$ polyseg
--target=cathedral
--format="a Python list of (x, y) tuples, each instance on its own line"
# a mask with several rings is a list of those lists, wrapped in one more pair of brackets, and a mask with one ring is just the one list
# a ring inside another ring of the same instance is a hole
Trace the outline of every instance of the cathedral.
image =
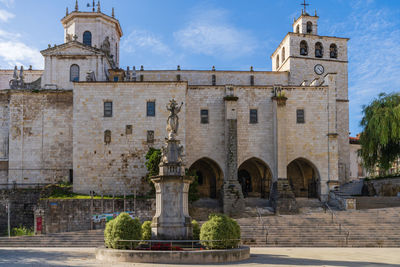
[(225, 213), (243, 207), (243, 199), (249, 197), (269, 199), (275, 202), (282, 198), (310, 197), (326, 200), (330, 190), (349, 180), (349, 118), (347, 38), (320, 35), (318, 31), (318, 16), (305, 11), (292, 23), (293, 31), (288, 32), (271, 55), (272, 71), (256, 71), (252, 69), (240, 71), (199, 70), (185, 70), (178, 67), (173, 70), (148, 70), (120, 66), (120, 41), (123, 36), (122, 28), (113, 11), (111, 15), (104, 14), (99, 5), (92, 12), (80, 11), (77, 2), (72, 12), (67, 11), (61, 22), (64, 28), (64, 43), (48, 47), (41, 51), (45, 62), (43, 70), (22, 69), (0, 70), (0, 184), (26, 184), (72, 182), (74, 192), (88, 194), (145, 194), (147, 190), (145, 156), (151, 147), (161, 148), (165, 141), (168, 112), (166, 106), (172, 98), (183, 105), (179, 117), (179, 140), (184, 149), (184, 161), (186, 168), (197, 174), (200, 197), (221, 199)]

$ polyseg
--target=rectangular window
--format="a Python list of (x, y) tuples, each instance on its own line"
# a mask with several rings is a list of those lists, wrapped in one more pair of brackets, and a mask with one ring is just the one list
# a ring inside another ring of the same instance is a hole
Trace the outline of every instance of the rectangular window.
[(258, 123), (258, 110), (256, 109), (250, 109), (250, 123), (254, 124), (257, 123)]
[(155, 115), (155, 101), (148, 101), (147, 104), (147, 116), (152, 117), (156, 116)]
[(126, 125), (126, 135), (128, 135), (132, 134), (133, 130), (132, 132), (132, 125)]
[(104, 102), (104, 117), (112, 117), (113, 113), (113, 107), (112, 102)]
[(151, 131), (147, 131), (147, 143), (154, 143), (154, 131), (153, 131), (149, 130)]
[(201, 117), (201, 123), (204, 124), (208, 124), (209, 122), (209, 117), (208, 110), (206, 109), (202, 109), (200, 113)]
[(118, 76), (114, 76), (114, 80), (113, 78), (114, 82), (118, 82), (119, 81), (119, 77)]
[(253, 86), (254, 86), (254, 75), (251, 75), (250, 78), (250, 85)]
[(214, 73), (212, 76), (212, 85), (215, 86), (216, 84), (216, 76)]
[(305, 116), (304, 109), (299, 109), (297, 110), (296, 111), (296, 119), (297, 123), (305, 123)]

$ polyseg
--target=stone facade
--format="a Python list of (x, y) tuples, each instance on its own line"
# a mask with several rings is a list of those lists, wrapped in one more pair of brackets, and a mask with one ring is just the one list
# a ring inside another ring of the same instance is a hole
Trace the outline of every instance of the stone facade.
[[(348, 39), (318, 35), (318, 17), (302, 14), (293, 25), (295, 32), (288, 33), (272, 55), (272, 71), (240, 71), (154, 70), (119, 70), (119, 43), (122, 33), (118, 20), (98, 12), (93, 13), (74, 11), (62, 19), (65, 30), (65, 43), (42, 51), (45, 61), (42, 82), (43, 91), (4, 90), (1, 105), (0, 154), (5, 167), (1, 170), (0, 179), (10, 182), (15, 181), (19, 183), (41, 181), (53, 182), (73, 177), (74, 192), (129, 194), (136, 190), (139, 194), (146, 194), (146, 180), (145, 155), (150, 147), (160, 148), (166, 135), (165, 124), (168, 115), (164, 107), (172, 97), (185, 104), (180, 114), (179, 140), (184, 147), (186, 166), (205, 179), (200, 185), (211, 187), (201, 191), (213, 197), (221, 197), (232, 212), (236, 209), (231, 203), (246, 196), (270, 197), (278, 188), (287, 188), (290, 192), (281, 195), (303, 196), (307, 195), (326, 199), (331, 188), (349, 179), (347, 43)], [(85, 31), (92, 31), (92, 45), (84, 44), (83, 35)], [(155, 116), (147, 116), (147, 102), (155, 102)], [(300, 54), (302, 40), (307, 42), (307, 55)], [(71, 65), (79, 65), (78, 73), (72, 73)], [(112, 101), (112, 114), (106, 114), (105, 106), (109, 107)], [(312, 22), (311, 32), (307, 32), (307, 22)], [(6, 76), (2, 75), (0, 83), (5, 86)], [(324, 48), (316, 53), (317, 42)], [(106, 46), (103, 40), (108, 37), (110, 44)], [(87, 71), (93, 74), (86, 78)]]

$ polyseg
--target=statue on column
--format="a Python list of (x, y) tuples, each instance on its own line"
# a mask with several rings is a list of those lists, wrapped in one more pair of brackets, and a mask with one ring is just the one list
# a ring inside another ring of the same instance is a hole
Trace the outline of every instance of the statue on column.
[(179, 123), (179, 118), (177, 114), (179, 113), (183, 104), (183, 101), (179, 107), (177, 103), (173, 98), (167, 106), (167, 110), (170, 111), (169, 117), (168, 117), (167, 121), (167, 125), (166, 129), (168, 133), (168, 139), (171, 140), (175, 139), (175, 137), (178, 133)]

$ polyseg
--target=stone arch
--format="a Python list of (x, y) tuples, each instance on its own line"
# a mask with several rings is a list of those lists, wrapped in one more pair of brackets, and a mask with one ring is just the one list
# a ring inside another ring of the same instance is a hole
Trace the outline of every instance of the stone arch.
[(276, 58), (276, 69), (280, 68), (279, 67), (280, 62), (279, 59), (279, 55), (277, 55)]
[(242, 187), (243, 195), (246, 197), (250, 197), (269, 198), (270, 191), (272, 180), (272, 172), (269, 166), (265, 162), (258, 158), (253, 157), (246, 160), (239, 166), (238, 171), (238, 180)]
[(221, 194), (221, 190), (223, 183), (223, 174), (222, 170), (217, 163), (213, 160), (207, 157), (203, 157), (194, 162), (190, 167), (189, 170), (190, 173), (195, 173), (198, 177), (198, 190), (200, 197), (220, 198)]
[(320, 177), (319, 172), (315, 165), (310, 161), (304, 158), (297, 158), (289, 163), (287, 167), (287, 174), (289, 182), (295, 196), (297, 197), (301, 197), (318, 198), (320, 195)]
[(337, 58), (338, 54), (338, 52), (336, 44), (332, 43), (330, 46), (330, 58)]
[(311, 21), (308, 21), (306, 25), (306, 29), (307, 33), (312, 33), (313, 29), (312, 30), (313, 26), (313, 25)]
[(304, 40), (303, 39), (300, 43), (300, 55), (308, 55), (308, 45), (306, 41)]
[(320, 58), (324, 57), (323, 56), (323, 46), (321, 42), (317, 42), (315, 45), (315, 57)]
[(300, 33), (300, 25), (297, 25), (296, 29), (296, 33)]

